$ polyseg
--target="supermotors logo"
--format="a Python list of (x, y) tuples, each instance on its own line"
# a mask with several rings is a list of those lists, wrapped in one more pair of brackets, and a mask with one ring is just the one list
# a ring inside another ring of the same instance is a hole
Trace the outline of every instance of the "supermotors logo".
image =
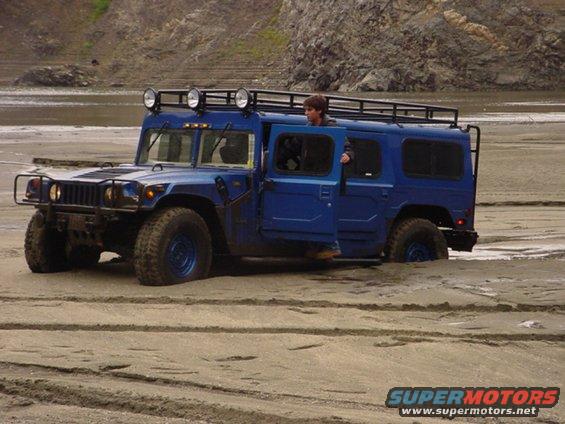
[(537, 417), (540, 408), (550, 408), (555, 406), (559, 399), (560, 389), (555, 387), (432, 387), (396, 387), (389, 390), (386, 401), (386, 407), (398, 408), (400, 416), (415, 417), (445, 417), (452, 418), (460, 416), (470, 417), (474, 416), (489, 417)]

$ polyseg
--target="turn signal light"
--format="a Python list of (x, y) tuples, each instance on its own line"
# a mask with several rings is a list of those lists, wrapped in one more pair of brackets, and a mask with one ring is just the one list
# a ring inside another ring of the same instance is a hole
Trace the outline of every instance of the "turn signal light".
[(165, 191), (165, 190), (164, 186), (160, 185), (156, 185), (158, 186), (153, 186), (147, 187), (145, 191), (145, 195), (146, 199), (150, 200), (154, 199), (157, 195), (157, 194)]

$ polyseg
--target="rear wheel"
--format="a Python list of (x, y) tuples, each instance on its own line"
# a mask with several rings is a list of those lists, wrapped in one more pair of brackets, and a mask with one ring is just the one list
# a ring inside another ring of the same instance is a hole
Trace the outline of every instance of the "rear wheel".
[(421, 262), (448, 258), (448, 250), (445, 238), (437, 226), (428, 220), (420, 218), (410, 218), (400, 222), (395, 226), (390, 235), (385, 250), (385, 255), (388, 261), (393, 262)]
[(134, 265), (137, 277), (143, 285), (163, 285), (179, 283), (205, 278), (210, 270), (212, 258), (212, 244), (207, 225), (201, 217), (194, 210), (178, 207), (160, 210), (146, 220), (139, 232), (136, 241), (134, 252)]
[(63, 271), (68, 269), (68, 263), (65, 248), (66, 239), (65, 234), (56, 230), (46, 225), (44, 215), (38, 210), (33, 216), (30, 221), (27, 228), (24, 245), (26, 261), (31, 271), (37, 273), (49, 273)]

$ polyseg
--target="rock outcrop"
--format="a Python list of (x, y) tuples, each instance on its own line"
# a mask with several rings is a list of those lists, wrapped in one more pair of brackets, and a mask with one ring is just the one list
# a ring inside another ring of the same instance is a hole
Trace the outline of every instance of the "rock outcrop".
[(86, 87), (91, 85), (96, 82), (92, 72), (79, 66), (73, 65), (66, 65), (62, 66), (52, 66), (31, 68), (20, 77), (15, 80), (15, 85), (34, 86), (53, 86), (76, 87)]
[[(13, 80), (17, 74), (19, 84), (131, 86), (262, 86), (305, 90), (374, 91), (408, 91), (563, 88), (565, 47), (563, 41), (565, 8), (547, 0), (353, 0), (349, 1), (331, 0), (155, 0), (148, 2), (133, 0), (112, 0), (107, 10), (93, 18), (92, 3), (81, 0), (55, 0), (48, 2), (22, 0), (8, 3), (0, 15), (0, 39), (7, 41), (0, 46), (0, 83)], [(81, 68), (61, 66), (69, 63), (80, 64)], [(42, 69), (27, 69), (42, 64)]]
[(331, 1), (321, 2), (315, 8), (309, 0), (284, 0), (281, 11), (286, 31), (291, 34), (289, 84), (292, 88), (317, 90), (404, 91), (465, 89), (546, 89), (562, 86), (564, 47), (562, 40), (563, 28), (559, 28), (554, 17), (530, 7), (523, 1), (476, 0), (471, 2), (462, 0), (367, 0), (351, 2)]

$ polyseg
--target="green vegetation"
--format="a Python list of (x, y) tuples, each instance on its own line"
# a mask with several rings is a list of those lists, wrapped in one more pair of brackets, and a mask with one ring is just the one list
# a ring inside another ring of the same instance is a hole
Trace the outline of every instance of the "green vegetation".
[(91, 15), (91, 20), (93, 21), (97, 21), (108, 9), (110, 5), (111, 0), (92, 0), (94, 10), (93, 11)]
[(216, 53), (216, 57), (221, 58), (238, 57), (242, 59), (250, 59), (256, 61), (265, 61), (278, 56), (283, 53), (285, 48), (289, 45), (290, 38), (278, 28), (278, 19), (283, 2), (279, 2), (277, 6), (273, 9), (270, 17), (265, 20), (263, 28), (257, 32), (245, 39), (237, 39)]
[(238, 40), (228, 47), (228, 54), (234, 54), (243, 57), (247, 57), (256, 60), (262, 60), (276, 56), (282, 52), (289, 42), (288, 36), (277, 29), (269, 26), (257, 32), (257, 34), (248, 40)]

